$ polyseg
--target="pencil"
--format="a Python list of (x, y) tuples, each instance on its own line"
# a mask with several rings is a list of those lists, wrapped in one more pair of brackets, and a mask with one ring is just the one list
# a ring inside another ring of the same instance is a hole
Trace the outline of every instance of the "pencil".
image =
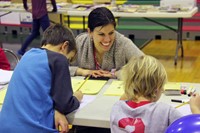
[[(63, 130), (62, 129), (60, 125), (59, 124), (58, 129), (59, 132)], [(72, 129), (72, 125), (70, 123), (68, 126), (68, 129)]]
[(178, 108), (187, 104), (189, 104), (189, 102), (185, 102), (175, 107), (176, 108)]
[(86, 82), (90, 77), (92, 75), (88, 75), (84, 82), (81, 84), (77, 90), (78, 92), (81, 88)]

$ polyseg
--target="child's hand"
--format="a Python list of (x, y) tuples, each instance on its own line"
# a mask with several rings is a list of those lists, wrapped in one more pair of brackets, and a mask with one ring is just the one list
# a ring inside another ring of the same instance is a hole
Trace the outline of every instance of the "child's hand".
[(65, 133), (69, 131), (68, 124), (68, 122), (65, 115), (62, 114), (56, 110), (55, 111), (54, 117), (55, 121), (55, 126), (57, 130), (61, 133)]
[(196, 94), (192, 96), (189, 102), (191, 110), (193, 114), (200, 114), (200, 95), (196, 93)]
[(75, 93), (74, 91), (74, 95), (79, 101), (80, 103), (83, 98), (83, 93), (80, 91), (76, 91)]

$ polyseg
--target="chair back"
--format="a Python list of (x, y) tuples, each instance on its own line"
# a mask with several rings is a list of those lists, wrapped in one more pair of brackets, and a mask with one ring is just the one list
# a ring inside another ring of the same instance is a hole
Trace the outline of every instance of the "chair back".
[(13, 70), (14, 70), (14, 69), (19, 61), (19, 59), (17, 55), (11, 50), (3, 48), (5, 54), (10, 64), (10, 69)]

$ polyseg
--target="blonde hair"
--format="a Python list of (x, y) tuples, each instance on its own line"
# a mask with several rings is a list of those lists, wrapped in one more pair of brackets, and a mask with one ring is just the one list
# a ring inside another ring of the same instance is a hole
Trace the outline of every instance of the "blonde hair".
[(167, 82), (167, 76), (166, 71), (164, 67), (158, 60), (151, 56), (143, 55), (145, 56), (137, 57), (138, 58), (132, 57), (130, 60), (123, 68), (122, 71), (122, 78), (124, 81), (125, 89), (125, 93), (129, 101), (130, 100), (137, 100), (138, 97), (142, 96), (150, 100), (152, 100), (156, 99), (156, 90), (160, 90), (163, 89), (164, 84)]

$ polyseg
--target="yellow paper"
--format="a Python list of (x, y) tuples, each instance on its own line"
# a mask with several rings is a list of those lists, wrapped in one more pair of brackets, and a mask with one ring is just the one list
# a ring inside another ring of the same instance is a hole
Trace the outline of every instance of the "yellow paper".
[(123, 81), (113, 81), (109, 87), (105, 92), (104, 95), (117, 96), (121, 96), (124, 92), (124, 90)]
[[(94, 95), (98, 93), (103, 87), (107, 81), (105, 80), (89, 80), (81, 87), (80, 91), (81, 90), (83, 94), (87, 94)], [(78, 91), (79, 86), (84, 82), (84, 79), (73, 79), (71, 80), (72, 82), (72, 86), (74, 93), (77, 89)]]
[(178, 90), (179, 91), (181, 86), (180, 83), (173, 82), (169, 82), (165, 84), (164, 89), (165, 91), (172, 90)]
[(4, 100), (7, 90), (7, 88), (3, 89), (1, 89), (0, 92), (0, 104), (3, 104)]
[(76, 79), (72, 78), (71, 80), (72, 84), (73, 92), (76, 92), (79, 88), (79, 87), (84, 81), (84, 79)]

